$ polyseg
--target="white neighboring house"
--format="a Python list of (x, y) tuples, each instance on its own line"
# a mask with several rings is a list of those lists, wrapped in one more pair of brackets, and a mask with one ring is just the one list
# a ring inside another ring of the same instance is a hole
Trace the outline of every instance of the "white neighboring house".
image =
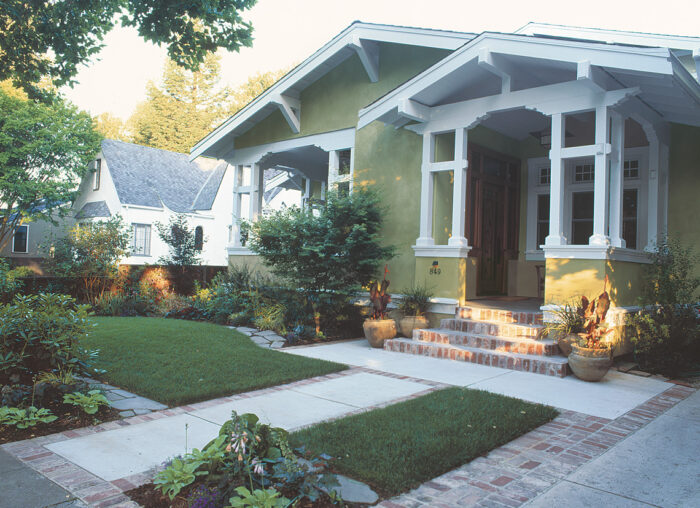
[(168, 255), (168, 247), (158, 236), (156, 223), (166, 224), (174, 214), (186, 213), (200, 245), (202, 265), (226, 267), (232, 197), (231, 192), (219, 192), (220, 189), (230, 189), (233, 185), (233, 173), (225, 162), (204, 158), (190, 161), (188, 155), (105, 138), (90, 173), (81, 182), (79, 196), (73, 204), (74, 216), (77, 222), (104, 219), (118, 214), (132, 229), (131, 254), (121, 262), (130, 265), (157, 264), (160, 257)]

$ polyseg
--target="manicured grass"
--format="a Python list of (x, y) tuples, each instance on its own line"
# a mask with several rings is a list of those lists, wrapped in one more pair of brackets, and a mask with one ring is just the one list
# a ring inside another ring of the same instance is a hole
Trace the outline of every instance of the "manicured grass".
[(170, 405), (179, 405), (276, 385), (346, 369), (345, 365), (287, 354), (258, 347), (247, 337), (231, 329), (213, 324), (170, 319), (137, 317), (96, 317), (94, 329), (81, 345), (88, 348), (100, 350), (99, 360), (96, 366), (107, 370), (101, 379), (143, 396)]
[(294, 446), (305, 445), (307, 449), (317, 454), (326, 453), (336, 458), (334, 465), (340, 472), (372, 485), (385, 495), (393, 495), (410, 490), (424, 482), (447, 472), (553, 419), (559, 413), (553, 408), (482, 391), (459, 388), (448, 388), (408, 401), (380, 409), (307, 428), (292, 434), (291, 439)]

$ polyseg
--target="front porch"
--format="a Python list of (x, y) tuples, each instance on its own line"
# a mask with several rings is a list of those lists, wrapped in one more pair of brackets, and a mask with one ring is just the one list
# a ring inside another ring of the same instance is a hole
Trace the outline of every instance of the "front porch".
[(360, 112), (359, 129), (376, 120), (417, 133), (422, 139), (419, 235), (415, 242), (415, 281), (436, 289), (437, 297), (451, 298), (463, 305), (467, 300), (490, 295), (540, 296), (546, 304), (561, 304), (574, 297), (601, 291), (606, 274), (611, 282), (612, 306), (621, 307), (635, 305), (642, 267), (658, 236), (667, 232), (670, 121), (699, 125), (700, 94), (688, 71), (665, 50), (599, 46), (595, 44), (484, 34), (430, 69)]

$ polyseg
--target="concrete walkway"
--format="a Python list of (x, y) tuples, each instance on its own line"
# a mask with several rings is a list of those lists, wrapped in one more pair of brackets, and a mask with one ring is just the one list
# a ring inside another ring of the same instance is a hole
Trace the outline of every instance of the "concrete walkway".
[[(221, 424), (229, 418), (231, 411), (256, 413), (263, 422), (293, 430), (314, 423), (362, 412), (419, 396), (449, 385), (468, 386), (556, 406), (564, 410), (557, 420), (493, 452), (463, 467), (466, 473), (453, 472), (425, 484), (420, 490), (381, 504), (388, 507), (419, 506), (520, 505), (541, 495), (566, 495), (567, 486), (557, 487), (559, 481), (615, 496), (627, 495), (595, 482), (608, 475), (593, 467), (590, 478), (585, 475), (586, 465), (605, 458), (604, 451), (622, 446), (655, 418), (672, 426), (698, 427), (698, 410), (679, 405), (678, 414), (660, 415), (695, 391), (657, 380), (611, 371), (602, 383), (586, 383), (571, 377), (563, 379), (371, 349), (364, 340), (318, 346), (283, 349), (287, 353), (331, 360), (358, 366), (343, 372), (182, 407), (162, 410), (96, 426), (9, 444), (2, 448), (76, 497), (92, 506), (135, 507), (123, 492), (149, 481), (155, 466), (194, 447), (200, 448), (216, 435)], [(607, 468), (619, 468), (619, 461), (645, 458), (644, 447), (634, 444)], [(683, 438), (698, 444), (697, 434), (687, 432), (665, 446), (679, 447)], [(640, 441), (676, 431), (669, 427), (658, 431), (642, 437)], [(674, 453), (661, 454), (661, 469)], [(517, 487), (519, 494), (507, 497), (509, 491)], [(482, 477), (477, 487), (468, 483)], [(519, 461), (505, 464), (500, 459)], [(588, 432), (597, 436), (591, 441)]]

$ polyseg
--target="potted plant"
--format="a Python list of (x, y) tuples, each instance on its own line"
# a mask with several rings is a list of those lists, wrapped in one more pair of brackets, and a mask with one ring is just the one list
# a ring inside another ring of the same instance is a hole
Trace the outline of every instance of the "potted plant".
[(377, 348), (382, 348), (385, 340), (394, 338), (396, 335), (396, 325), (394, 320), (387, 317), (387, 308), (388, 304), (391, 300), (391, 296), (386, 293), (390, 283), (386, 278), (389, 269), (385, 266), (384, 277), (381, 282), (373, 282), (370, 286), (371, 316), (363, 322), (363, 328), (365, 336), (372, 347)]
[(580, 338), (579, 334), (584, 333), (584, 315), (585, 309), (581, 303), (573, 301), (560, 306), (558, 309), (550, 311), (553, 316), (554, 320), (547, 322), (545, 327), (546, 335), (553, 338), (556, 342), (561, 352), (565, 357), (572, 353), (572, 344), (578, 342)]
[(568, 358), (569, 364), (574, 374), (581, 379), (588, 381), (598, 381), (602, 379), (612, 365), (612, 349), (609, 343), (602, 339), (613, 330), (605, 322), (606, 315), (610, 305), (610, 300), (607, 291), (608, 278), (606, 274), (603, 292), (598, 297), (593, 299), (589, 302), (586, 297), (582, 297), (582, 304), (584, 321), (583, 326), (584, 332), (580, 334), (580, 342), (572, 344), (572, 351)]
[(432, 295), (426, 287), (422, 286), (413, 286), (403, 291), (403, 297), (396, 307), (402, 312), (403, 316), (399, 323), (399, 327), (402, 334), (406, 337), (412, 338), (414, 329), (424, 329), (428, 327), (428, 321), (425, 315), (427, 312)]

